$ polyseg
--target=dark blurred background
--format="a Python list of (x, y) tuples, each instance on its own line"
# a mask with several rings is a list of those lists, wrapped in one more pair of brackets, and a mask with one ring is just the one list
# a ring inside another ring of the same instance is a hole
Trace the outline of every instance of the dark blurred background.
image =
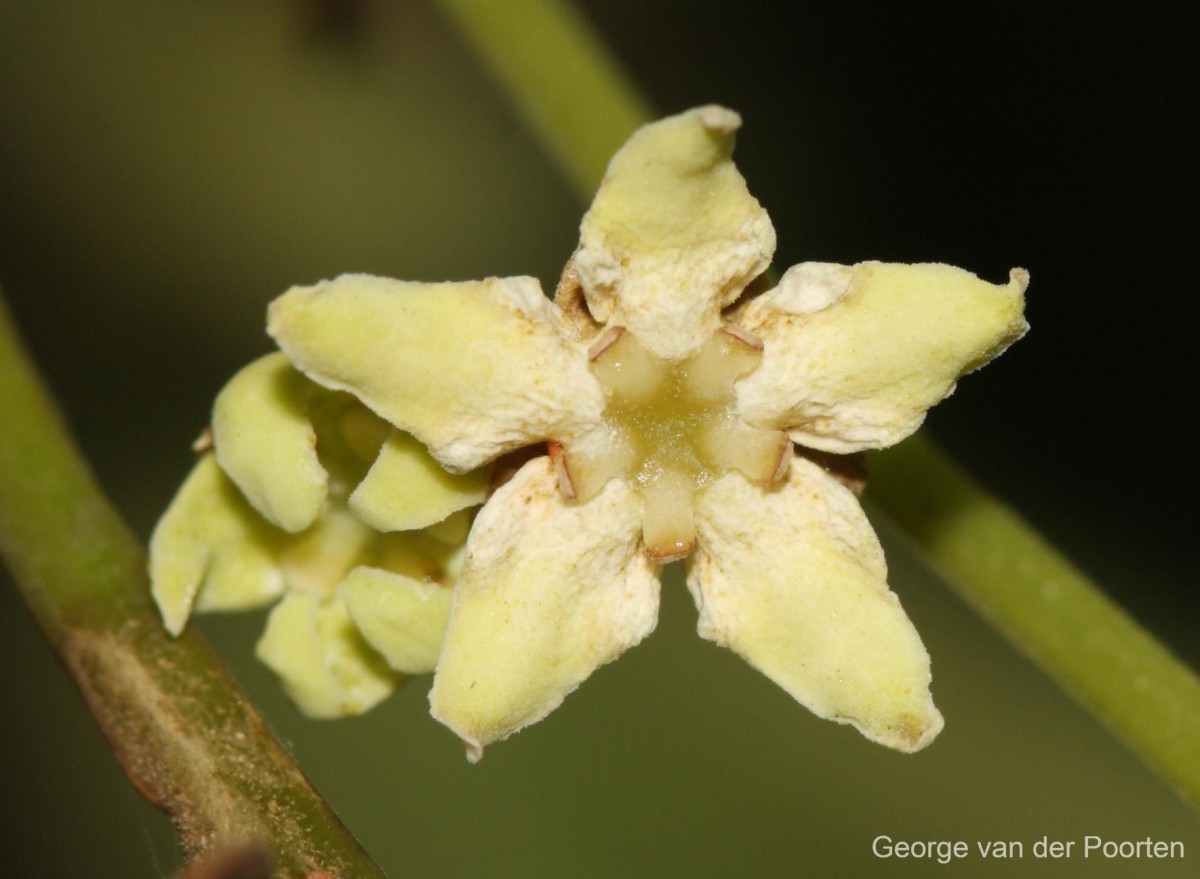
[[(940, 441), (1190, 663), (1200, 664), (1194, 501), (1197, 485), (1193, 280), (1197, 80), (1193, 25), (1148, 5), (1111, 12), (1049, 5), (942, 10), (910, 5), (589, 1), (581, 5), (661, 113), (718, 101), (743, 113), (737, 163), (779, 231), (778, 263), (875, 260), (951, 262), (998, 282), (1014, 264), (1030, 269), (1029, 336), (933, 412), (927, 426)], [(573, 248), (582, 207), (444, 18), (427, 2), (111, 2), (0, 0), (0, 279), (27, 339), (107, 490), (144, 537), (183, 476), (215, 391), (243, 363), (268, 349), (262, 318), (266, 303), (289, 286), (355, 270), (425, 281), (534, 273), (549, 287)], [(925, 875), (941, 865), (875, 860), (869, 850), (874, 835), (938, 839), (1179, 838), (1200, 855), (1195, 817), (1089, 718), (966, 610), (882, 520), (894, 586), (925, 636), (948, 729), (933, 749), (906, 759), (809, 716), (740, 662), (693, 637), (694, 615), (677, 579), (666, 583), (661, 631), (573, 695), (558, 713), (467, 768), (452, 737), (427, 718), (420, 679), (364, 719), (325, 725), (299, 719), (250, 658), (259, 617), (205, 621), (305, 768), (393, 875)], [(128, 789), (10, 588), (0, 593), (0, 672), (5, 810), (0, 857), (15, 875), (155, 876), (177, 862), (165, 824)], [(971, 859), (955, 875), (1191, 876), (1178, 862), (1033, 861), (1015, 865)]]

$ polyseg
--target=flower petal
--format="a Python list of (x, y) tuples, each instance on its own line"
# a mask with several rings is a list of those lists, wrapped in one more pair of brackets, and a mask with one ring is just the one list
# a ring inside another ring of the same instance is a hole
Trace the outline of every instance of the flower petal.
[(1015, 268), (1007, 285), (992, 285), (963, 270), (940, 264), (905, 265), (868, 262), (850, 266), (806, 262), (787, 271), (777, 288), (750, 302), (741, 313), (739, 324), (761, 338), (765, 347), (760, 367), (736, 385), (739, 412), (753, 424), (787, 429), (795, 443), (824, 451), (846, 453), (892, 445), (914, 432), (923, 421), (926, 410), (952, 393), (957, 379), (999, 355), (1029, 328), (1022, 315), (1028, 274)]
[(321, 601), (312, 595), (290, 592), (272, 611), (256, 648), (257, 657), (278, 676), (285, 692), (306, 715), (315, 718), (334, 718), (358, 715), (375, 706), (394, 690), (399, 678), (362, 638), (343, 604), (339, 600)]
[(468, 508), (460, 510), (433, 524), (424, 529), (422, 533), (446, 545), (458, 548), (463, 548), (473, 520), (474, 511)]
[(678, 360), (700, 347), (720, 325), (720, 309), (738, 296), (747, 283), (767, 269), (775, 248), (775, 233), (766, 212), (751, 195), (731, 159), (735, 131), (741, 126), (740, 116), (730, 110), (709, 105), (640, 128), (612, 159), (592, 206), (582, 222), (580, 248), (572, 258), (593, 316), (599, 321), (628, 327), (648, 349), (663, 358)]
[[(458, 540), (454, 542), (444, 541), (437, 525), (421, 531), (391, 532), (380, 535), (368, 551), (359, 559), (359, 563), (422, 581), (429, 581), (448, 587), (454, 583), (461, 571), (466, 552), (465, 541), (468, 529), (463, 529)], [(461, 514), (455, 514), (444, 521), (448, 523)]]
[(303, 592), (321, 599), (327, 599), (334, 594), (339, 585), (377, 536), (342, 505), (331, 504), (310, 528), (286, 541), (278, 554), (278, 561), (289, 590)]
[(884, 559), (876, 537), (852, 494), (809, 460), (794, 458), (787, 481), (777, 490), (765, 491), (736, 474), (726, 475), (699, 496), (697, 505), (698, 549), (688, 564), (688, 584), (700, 611), (699, 631), (703, 637), (733, 649), (820, 717), (851, 724), (872, 740), (907, 752), (928, 745), (943, 725), (929, 693), (929, 659), (918, 635), (887, 586)]
[(657, 569), (639, 549), (641, 505), (636, 495), (620, 480), (611, 481), (598, 496), (583, 505), (564, 501), (557, 488), (554, 467), (547, 457), (530, 460), (513, 479), (498, 490), (479, 513), (469, 539), (467, 561), (455, 591), (454, 606), (430, 698), (434, 717), (454, 730), (467, 745), (469, 759), (478, 760), (485, 746), (545, 717), (597, 667), (612, 660), (646, 636), (655, 627), (658, 604)]
[(404, 282), (363, 275), (347, 275), (311, 288), (294, 288), (271, 304), (268, 329), (291, 360), (312, 379), (327, 387), (351, 392), (382, 417), (419, 438), (446, 467), (457, 472), (471, 470), (501, 454), (542, 439), (570, 437), (595, 423), (603, 406), (603, 391), (588, 369), (585, 349), (560, 331), (561, 315), (532, 277), (492, 278), (479, 282), (435, 284)]
[(409, 674), (425, 674), (434, 671), (448, 622), (452, 599), (452, 590), (433, 582), (425, 581), (375, 568), (360, 566), (350, 572), (339, 590), (351, 618), (366, 641), (385, 658), (392, 669)]
[(218, 462), (260, 513), (271, 522), (292, 533), (305, 529), (320, 514), (328, 489), (328, 477), (316, 454), (316, 437), (308, 415), (305, 398), (313, 386), (278, 352), (263, 357), (241, 369), (219, 394), (213, 409), (213, 435)]
[(489, 468), (482, 468), (463, 474), (452, 474), (444, 470), (417, 439), (400, 431), (393, 431), (370, 470), (349, 499), (349, 507), (363, 522), (380, 531), (416, 530), (446, 519), (451, 513), (484, 502), (489, 481)]
[(230, 610), (258, 607), (281, 595), (285, 584), (273, 558), (275, 536), (220, 468), (212, 453), (200, 457), (156, 527), (149, 545), (149, 569), (152, 582), (151, 591), (169, 633), (179, 635), (193, 610)]

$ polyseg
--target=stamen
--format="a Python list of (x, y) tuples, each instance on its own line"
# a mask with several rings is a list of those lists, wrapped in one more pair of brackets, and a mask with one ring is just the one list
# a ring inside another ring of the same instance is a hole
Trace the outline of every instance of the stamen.
[(696, 541), (691, 507), (695, 493), (733, 469), (760, 483), (769, 483), (785, 473), (791, 457), (791, 444), (786, 433), (749, 427), (735, 414), (734, 382), (757, 367), (763, 349), (760, 340), (731, 325), (715, 333), (701, 349), (684, 360), (668, 361), (651, 354), (626, 328), (612, 327), (601, 333), (588, 353), (593, 370), (609, 397), (600, 428), (564, 447), (552, 442), (550, 450), (563, 496), (583, 503), (600, 491), (610, 478), (622, 477), (641, 495), (644, 503), (643, 532), (647, 555), (662, 563), (686, 556)]

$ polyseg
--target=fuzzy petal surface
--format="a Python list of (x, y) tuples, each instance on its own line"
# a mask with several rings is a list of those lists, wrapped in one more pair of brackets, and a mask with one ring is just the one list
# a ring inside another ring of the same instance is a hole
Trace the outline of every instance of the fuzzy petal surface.
[(393, 691), (399, 677), (388, 668), (382, 657), (370, 648), (360, 635), (343, 604), (339, 600), (324, 601), (305, 593), (290, 592), (272, 611), (256, 648), (257, 657), (278, 676), (285, 691), (301, 711), (311, 717), (321, 719), (358, 715), (373, 707)]
[(327, 599), (334, 595), (339, 585), (374, 540), (375, 534), (343, 506), (331, 504), (310, 528), (286, 541), (277, 556), (279, 565), (289, 590), (303, 592), (321, 599)]
[(762, 340), (764, 347), (761, 365), (737, 385), (738, 410), (751, 424), (786, 429), (794, 441), (804, 446), (841, 454), (893, 445), (918, 429), (928, 409), (952, 393), (958, 378), (995, 358), (1028, 329), (1023, 312), (1027, 273), (1015, 268), (1007, 285), (992, 285), (963, 270), (940, 264), (909, 265), (868, 262), (850, 266), (809, 262), (790, 268), (776, 288), (747, 304), (737, 322)]
[(637, 131), (612, 160), (591, 207), (582, 221), (580, 247), (572, 259), (593, 316), (601, 322), (628, 327), (646, 347), (662, 358), (677, 360), (698, 349), (720, 325), (720, 309), (737, 297), (748, 282), (767, 269), (775, 249), (775, 232), (765, 211), (753, 197), (731, 159), (735, 133), (742, 121), (736, 112), (710, 104), (645, 126)]
[(285, 585), (273, 555), (275, 539), (268, 527), (220, 468), (210, 452), (199, 459), (154, 530), (149, 547), (149, 568), (152, 584), (151, 591), (169, 633), (179, 635), (193, 610), (230, 610), (260, 607), (282, 594)]
[(442, 468), (417, 439), (400, 431), (393, 431), (367, 475), (349, 498), (349, 507), (363, 522), (380, 531), (396, 531), (421, 529), (445, 519), (451, 514), (467, 507), (481, 504), (485, 499), (490, 473), (488, 467), (453, 475)]
[(317, 457), (315, 432), (310, 422), (306, 404), (307, 391), (313, 387), (279, 352), (262, 357), (241, 369), (221, 391), (214, 404), (212, 423), (217, 460), (258, 511), (270, 522), (290, 532), (298, 532), (310, 525), (321, 511), (328, 489), (328, 477)]
[(650, 633), (657, 622), (659, 572), (639, 548), (641, 501), (623, 482), (614, 480), (586, 505), (565, 501), (558, 491), (554, 468), (548, 457), (531, 460), (489, 500), (477, 518), (469, 539), (466, 563), (454, 594), (454, 606), (430, 698), (434, 717), (460, 735), (473, 761), (481, 757), (483, 747), (543, 718), (599, 666), (609, 662)]
[(886, 566), (877, 538), (853, 495), (815, 464), (797, 456), (783, 485), (767, 492), (737, 474), (728, 474), (699, 495), (696, 512), (698, 549), (688, 563), (688, 584), (700, 612), (700, 635), (735, 651), (820, 717), (850, 724), (872, 740), (902, 751), (916, 751), (931, 742), (944, 723), (929, 694), (929, 658), (916, 631), (886, 583)]
[(594, 425), (603, 406), (603, 391), (588, 369), (585, 349), (561, 332), (562, 316), (531, 277), (491, 278), (478, 282), (430, 284), (398, 281), (366, 275), (346, 275), (311, 287), (294, 288), (271, 304), (267, 329), (294, 364), (316, 382), (332, 389), (350, 391), (379, 415), (420, 439), (443, 465), (456, 472), (472, 470), (503, 453), (549, 437), (571, 437)]
[(340, 594), (351, 617), (365, 640), (384, 657), (394, 670), (410, 674), (428, 674), (435, 668), (448, 622), (452, 599), (452, 590), (439, 584), (375, 568), (360, 566), (351, 571), (341, 586)]

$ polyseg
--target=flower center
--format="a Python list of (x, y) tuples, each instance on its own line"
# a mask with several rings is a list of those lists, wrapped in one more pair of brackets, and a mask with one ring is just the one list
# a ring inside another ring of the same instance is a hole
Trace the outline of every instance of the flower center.
[(696, 540), (691, 506), (693, 495), (733, 468), (764, 484), (778, 478), (786, 466), (789, 441), (785, 433), (748, 427), (735, 413), (734, 381), (756, 368), (762, 352), (758, 341), (731, 326), (716, 332), (694, 355), (678, 361), (662, 360), (643, 347), (630, 331), (614, 327), (605, 332), (590, 353), (592, 370), (609, 394), (601, 429), (564, 448), (552, 448), (563, 491), (568, 496), (587, 501), (612, 477), (624, 478), (643, 498), (643, 535), (647, 553), (661, 563), (685, 557)]

